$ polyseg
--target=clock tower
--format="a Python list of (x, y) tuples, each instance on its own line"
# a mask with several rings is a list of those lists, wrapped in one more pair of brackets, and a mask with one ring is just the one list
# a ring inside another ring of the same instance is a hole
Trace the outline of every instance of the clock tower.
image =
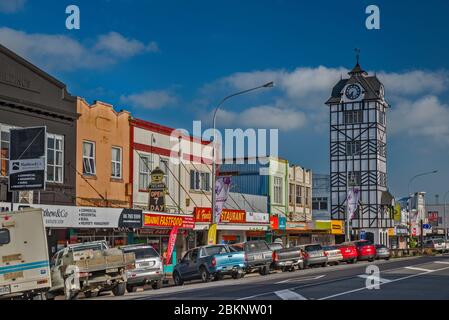
[(330, 113), (330, 165), (331, 187), (331, 216), (333, 220), (347, 220), (348, 213), (347, 202), (348, 195), (350, 190), (358, 190), (359, 201), (349, 226), (352, 239), (364, 238), (377, 243), (388, 244), (388, 228), (393, 228), (393, 198), (388, 191), (387, 184), (387, 113), (389, 106), (384, 97), (384, 86), (375, 75), (370, 77), (360, 66), (357, 56), (357, 64), (349, 73), (349, 77), (341, 80), (334, 86), (331, 96), (327, 102)]

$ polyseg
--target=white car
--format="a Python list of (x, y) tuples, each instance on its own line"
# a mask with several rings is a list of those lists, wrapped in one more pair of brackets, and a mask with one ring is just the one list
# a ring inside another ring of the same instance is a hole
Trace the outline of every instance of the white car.
[(447, 246), (446, 242), (442, 239), (429, 239), (431, 240), (426, 240), (424, 243), (424, 247), (427, 248), (432, 249), (437, 252), (442, 253), (446, 251)]

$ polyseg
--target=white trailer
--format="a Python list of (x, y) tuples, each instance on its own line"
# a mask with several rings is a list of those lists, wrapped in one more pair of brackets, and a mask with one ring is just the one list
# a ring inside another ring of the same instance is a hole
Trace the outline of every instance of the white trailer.
[(42, 297), (45, 292), (51, 287), (51, 278), (46, 233), (43, 221), (42, 209), (26, 209), (26, 210), (15, 212), (4, 212), (0, 213), (0, 299), (11, 298), (26, 298), (31, 299), (35, 297)]

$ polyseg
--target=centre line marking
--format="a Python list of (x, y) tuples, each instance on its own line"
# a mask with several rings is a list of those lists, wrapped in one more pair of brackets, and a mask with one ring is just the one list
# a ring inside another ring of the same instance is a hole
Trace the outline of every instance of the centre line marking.
[(299, 294), (290, 290), (283, 290), (274, 292), (274, 293), (283, 300), (307, 300), (306, 298)]

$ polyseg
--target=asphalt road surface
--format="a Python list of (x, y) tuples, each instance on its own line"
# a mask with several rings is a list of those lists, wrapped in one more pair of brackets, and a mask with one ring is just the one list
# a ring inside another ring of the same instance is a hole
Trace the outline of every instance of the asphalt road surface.
[(120, 297), (115, 297), (108, 293), (92, 299), (109, 300), (243, 300), (325, 300), (332, 299), (355, 300), (382, 300), (420, 299), (445, 300), (449, 299), (449, 255), (440, 255), (433, 257), (420, 257), (396, 259), (388, 261), (360, 262), (354, 265), (343, 264), (325, 268), (318, 268), (282, 273), (273, 273), (267, 276), (261, 276), (257, 274), (246, 275), (243, 279), (236, 280), (225, 278), (225, 280), (202, 283), (198, 281), (193, 281), (180, 287), (170, 286), (157, 290), (143, 290)]

